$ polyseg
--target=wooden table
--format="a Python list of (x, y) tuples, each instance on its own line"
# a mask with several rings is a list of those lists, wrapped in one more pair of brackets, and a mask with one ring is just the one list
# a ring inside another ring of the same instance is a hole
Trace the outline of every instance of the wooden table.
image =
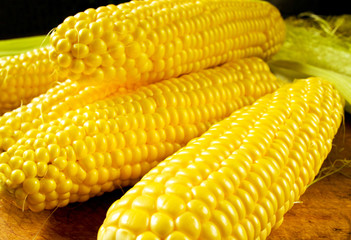
[[(351, 240), (351, 166), (344, 169), (340, 172), (325, 178), (309, 187), (305, 193), (301, 198), (301, 203), (296, 203), (292, 209), (285, 215), (285, 219), (282, 225), (269, 236), (268, 240), (305, 240), (309, 239), (316, 240)], [(117, 190), (111, 193), (107, 193), (100, 197), (93, 198), (84, 203), (72, 204), (64, 208), (57, 209), (56, 211), (46, 211), (39, 213), (34, 213), (27, 211), (23, 212), (15, 207), (11, 202), (3, 199), (0, 200), (0, 240), (84, 240), (96, 239), (97, 232), (105, 217), (105, 213), (111, 204), (123, 194), (122, 190)], [(345, 128), (341, 127), (334, 141), (334, 146), (332, 150), (324, 164), (325, 167), (336, 159), (342, 159), (346, 158), (351, 159), (351, 116), (347, 114), (345, 118)]]

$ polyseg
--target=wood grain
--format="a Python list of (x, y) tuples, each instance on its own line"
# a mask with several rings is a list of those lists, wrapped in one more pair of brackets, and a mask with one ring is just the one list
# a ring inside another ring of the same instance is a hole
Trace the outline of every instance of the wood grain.
[[(268, 240), (305, 240), (309, 239), (318, 240), (351, 240), (351, 177), (351, 168), (344, 168), (342, 172), (330, 176), (312, 185), (301, 198), (301, 203), (297, 203), (285, 216), (283, 224), (269, 236)], [(123, 195), (123, 190), (117, 190), (111, 193), (107, 193), (100, 197), (96, 197), (84, 203), (72, 204), (64, 208), (60, 208), (53, 211), (46, 211), (38, 213), (33, 213), (29, 211), (23, 212), (17, 208), (7, 199), (0, 199), (0, 240), (85, 240), (96, 239), (97, 232), (105, 217), (106, 211), (112, 203)], [(332, 150), (324, 164), (325, 167), (336, 159), (343, 158), (351, 159), (351, 117), (347, 114), (345, 118), (345, 124), (340, 129), (334, 140), (334, 146)]]

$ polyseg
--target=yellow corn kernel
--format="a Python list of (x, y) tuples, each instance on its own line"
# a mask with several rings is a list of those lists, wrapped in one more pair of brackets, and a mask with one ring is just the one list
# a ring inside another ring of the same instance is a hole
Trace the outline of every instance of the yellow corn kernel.
[(147, 1), (135, 1), (88, 10), (69, 17), (60, 24), (51, 36), (52, 53), (51, 58), (59, 67), (59, 74), (71, 79), (116, 81), (121, 86), (138, 86), (196, 71), (221, 64), (235, 59), (256, 56), (266, 60), (276, 53), (281, 45), (285, 36), (285, 27), (283, 19), (277, 9), (269, 3), (264, 1), (232, 0), (223, 2), (214, 0), (189, 1), (151, 0)]
[[(316, 175), (332, 147), (332, 140), (342, 120), (344, 102), (337, 91), (326, 81), (316, 78), (310, 78), (285, 85), (276, 91), (261, 98), (253, 104), (240, 109), (227, 118), (211, 126), (209, 130), (200, 137), (192, 140), (184, 147), (163, 161), (144, 176), (141, 180), (110, 207), (105, 220), (99, 230), (98, 239), (114, 239), (120, 231), (136, 240), (147, 234), (154, 234), (157, 239), (264, 239), (282, 222), (283, 216), (299, 198)], [(320, 134), (324, 127), (330, 129), (331, 135)], [(148, 200), (145, 206), (139, 203), (141, 197)], [(321, 110), (324, 114), (318, 114), (315, 109)], [(179, 187), (182, 191), (173, 191)], [(129, 214), (132, 209), (133, 215)]]
[[(32, 99), (47, 91), (57, 81), (63, 80), (55, 72), (54, 63), (49, 58), (49, 47), (40, 48), (17, 55), (4, 57), (0, 58), (0, 116), (4, 113), (12, 110), (20, 106), (20, 105), (29, 103)], [(68, 66), (69, 66), (70, 57), (68, 54), (67, 57), (58, 56), (58, 60)]]
[[(86, 105), (97, 100), (102, 99), (117, 91), (117, 87), (113, 84), (92, 85), (79, 83), (68, 79), (68, 80), (61, 82), (44, 93), (32, 99), (30, 103), (21, 106), (13, 111), (7, 112), (4, 115), (0, 116), (0, 150), (5, 151), (9, 148), (20, 138), (32, 129), (37, 127), (44, 122), (49, 122), (63, 116), (66, 112)], [(41, 126), (43, 130), (51, 131), (55, 127), (48, 124)], [(54, 140), (48, 133), (46, 136), (46, 140), (53, 141), (57, 141), (60, 139)], [(78, 122), (82, 120), (77, 117), (71, 119)], [(75, 134), (79, 134), (79, 131), (73, 131)]]
[[(17, 174), (13, 177), (18, 186), (9, 184), (8, 190), (20, 188), (23, 179), (24, 191), (33, 194), (39, 193), (46, 196), (49, 190), (56, 191), (58, 195), (57, 206), (62, 206), (75, 201), (85, 201), (92, 197), (123, 186), (131, 185), (138, 181), (144, 174), (193, 138), (198, 136), (214, 123), (226, 117), (235, 110), (251, 103), (260, 97), (278, 88), (280, 83), (270, 71), (266, 63), (257, 57), (230, 62), (220, 67), (205, 70), (141, 87), (134, 90), (121, 89), (111, 96), (96, 100), (85, 106), (72, 110), (49, 122), (40, 119), (40, 124), (22, 135), (15, 143), (2, 153), (0, 172), (8, 179), (16, 169), (23, 171), (25, 179)], [(19, 202), (33, 210), (41, 210), (42, 202), (35, 201), (29, 202), (20, 198)], [(39, 181), (32, 190), (26, 183), (28, 179), (47, 179), (48, 181)], [(35, 198), (42, 199), (46, 209), (54, 206), (52, 198)], [(190, 232), (181, 220), (177, 226)], [(178, 208), (185, 211), (186, 205), (179, 203)], [(178, 213), (165, 209), (170, 216)], [(181, 196), (173, 198), (172, 202), (178, 202)], [(191, 216), (185, 215), (182, 219), (193, 219)], [(156, 207), (167, 207), (166, 202)], [(179, 188), (173, 188), (172, 192), (179, 192)], [(7, 135), (9, 130), (2, 133)], [(198, 231), (191, 234), (197, 235)]]

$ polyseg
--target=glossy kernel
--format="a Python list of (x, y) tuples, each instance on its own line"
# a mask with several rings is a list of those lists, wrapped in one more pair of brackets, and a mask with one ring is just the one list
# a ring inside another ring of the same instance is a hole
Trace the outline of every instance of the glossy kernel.
[(40, 183), (38, 179), (36, 178), (29, 178), (25, 179), (23, 183), (23, 187), (24, 191), (28, 194), (32, 194), (38, 192), (40, 188)]
[(163, 238), (167, 236), (169, 234), (174, 230), (174, 222), (172, 218), (168, 215), (163, 213), (157, 212), (151, 216), (150, 223), (150, 227), (151, 231), (155, 233), (158, 237)]
[(181, 215), (175, 220), (176, 224), (176, 229), (181, 232), (184, 233), (192, 239), (197, 239), (200, 234), (201, 230), (201, 224), (199, 220), (193, 214), (189, 212), (186, 212)]
[(164, 212), (172, 216), (175, 216), (184, 211), (185, 211), (186, 207), (185, 204), (182, 199), (177, 196), (173, 195), (168, 195), (164, 194), (166, 195), (161, 195), (157, 200), (157, 209), (162, 212)]
[(137, 233), (139, 233), (146, 230), (149, 223), (148, 214), (142, 210), (131, 209), (124, 212), (124, 213), (119, 220), (119, 225), (120, 227), (129, 229)]

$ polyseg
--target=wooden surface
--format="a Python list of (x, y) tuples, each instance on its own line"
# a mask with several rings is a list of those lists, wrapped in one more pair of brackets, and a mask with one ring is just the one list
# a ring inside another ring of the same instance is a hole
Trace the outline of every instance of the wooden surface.
[[(293, 208), (285, 215), (285, 219), (282, 225), (269, 236), (268, 240), (305, 240), (310, 239), (317, 240), (321, 239), (326, 240), (351, 240), (351, 167), (344, 168), (342, 172), (332, 175), (312, 185), (301, 198), (301, 202), (295, 204)], [(58, 209), (54, 212), (50, 211), (46, 211), (39, 213), (34, 213), (27, 211), (23, 212), (15, 207), (8, 200), (0, 199), (0, 240), (35, 240), (85, 240), (96, 239), (97, 232), (105, 217), (105, 213), (111, 204), (124, 193), (120, 190), (117, 191), (94, 198), (84, 203), (72, 204), (67, 207)], [(325, 160), (324, 167), (330, 164), (336, 159), (351, 159), (351, 115), (346, 115), (345, 125), (341, 127), (334, 141), (334, 146), (326, 161)]]

